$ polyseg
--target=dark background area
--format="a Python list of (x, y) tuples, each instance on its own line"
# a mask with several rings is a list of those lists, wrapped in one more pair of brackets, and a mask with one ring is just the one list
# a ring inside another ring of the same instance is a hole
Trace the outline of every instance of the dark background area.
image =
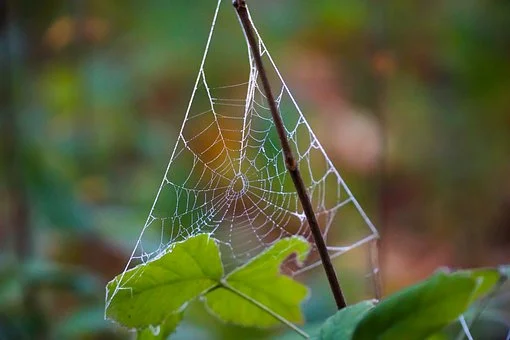
[[(103, 319), (104, 284), (124, 269), (152, 202), (176, 138), (195, 79), (216, 2), (180, 0), (122, 1), (79, 0), (13, 1), (0, 4), (0, 339), (95, 339), (126, 338), (128, 334)], [(386, 294), (427, 276), (439, 266), (462, 267), (487, 266), (510, 262), (510, 2), (493, 0), (407, 1), (304, 0), (248, 1), (255, 23), (316, 134), (351, 189), (382, 234), (380, 258)], [(181, 339), (259, 337), (270, 334), (223, 325), (194, 307), (179, 330)], [(315, 290), (305, 312), (309, 321), (320, 321), (335, 311), (321, 271), (310, 273), (307, 280)], [(243, 70), (233, 61), (225, 70)], [(221, 11), (230, 11), (228, 0)]]

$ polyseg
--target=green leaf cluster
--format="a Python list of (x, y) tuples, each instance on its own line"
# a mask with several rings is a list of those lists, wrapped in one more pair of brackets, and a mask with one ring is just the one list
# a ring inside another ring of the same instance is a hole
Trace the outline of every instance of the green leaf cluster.
[[(164, 254), (149, 262), (136, 266), (113, 279), (107, 286), (107, 299), (106, 316), (124, 326), (138, 330), (138, 339), (165, 339), (178, 327), (188, 303), (200, 297), (208, 310), (222, 321), (243, 326), (270, 327), (284, 322), (302, 335), (305, 335), (292, 324), (304, 322), (300, 304), (308, 295), (308, 287), (280, 273), (281, 264), (294, 253), (298, 262), (303, 261), (309, 253), (310, 244), (299, 236), (282, 239), (244, 265), (225, 275), (217, 242), (207, 234), (200, 234), (172, 245)], [(313, 337), (317, 340), (424, 339), (435, 339), (444, 338), (443, 329), (461, 316), (473, 303), (486, 295), (505, 279), (508, 269), (501, 266), (500, 270), (491, 269), (464, 270), (453, 272), (439, 271), (427, 279), (392, 295), (377, 304), (373, 301), (364, 301), (341, 310), (327, 320)]]
[(137, 329), (139, 339), (164, 339), (173, 332), (180, 322), (184, 309), (194, 299), (201, 297), (210, 311), (223, 321), (245, 326), (271, 327), (278, 324), (282, 321), (290, 323), (301, 323), (304, 319), (299, 305), (309, 294), (306, 286), (280, 273), (280, 267), (283, 261), (295, 253), (299, 261), (304, 260), (309, 252), (309, 243), (301, 237), (293, 237), (282, 239), (243, 266), (225, 275), (217, 242), (207, 234), (199, 234), (184, 241), (173, 244), (163, 255), (149, 262), (137, 266), (119, 275), (107, 284), (107, 297), (106, 316), (124, 326)]
[(324, 323), (316, 338), (323, 340), (342, 340), (399, 339), (418, 340), (436, 337), (440, 331), (463, 314), (473, 302), (491, 291), (498, 281), (502, 280), (502, 275), (497, 269), (479, 269), (477, 270), (464, 270), (451, 273), (440, 271), (429, 278), (415, 285), (402, 290), (375, 305), (370, 301), (365, 301), (347, 308), (338, 312)]

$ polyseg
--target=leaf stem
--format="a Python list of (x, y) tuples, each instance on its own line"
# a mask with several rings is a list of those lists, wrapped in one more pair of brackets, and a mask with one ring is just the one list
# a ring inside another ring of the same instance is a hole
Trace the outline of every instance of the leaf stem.
[(284, 324), (290, 328), (298, 334), (305, 339), (309, 339), (311, 337), (307, 333), (302, 330), (291, 322), (269, 308), (263, 304), (231, 286), (223, 279), (220, 284), (222, 287), (241, 297), (242, 298), (258, 307), (277, 319)]
[(289, 172), (294, 184), (309, 225), (325, 271), (330, 285), (331, 290), (335, 299), (338, 309), (346, 308), (346, 302), (324, 240), (302, 177), (288, 141), (283, 122), (278, 110), (262, 60), (251, 22), (249, 16), (245, 0), (234, 0), (233, 4), (237, 12), (240, 21), (242, 25), (256, 65), (271, 112), (282, 148), (286, 167)]

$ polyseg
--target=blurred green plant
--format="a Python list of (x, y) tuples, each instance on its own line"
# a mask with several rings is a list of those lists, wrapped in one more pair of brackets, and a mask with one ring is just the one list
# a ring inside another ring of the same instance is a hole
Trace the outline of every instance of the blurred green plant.
[[(24, 339), (45, 338), (76, 339), (88, 335), (108, 335), (111, 339), (119, 338), (104, 319), (104, 313), (102, 296), (103, 286), (96, 276), (78, 267), (58, 264), (39, 260), (20, 263), (10, 258), (0, 258), (0, 324), (0, 339)], [(62, 314), (54, 319), (49, 319), (52, 314)], [(60, 313), (54, 311), (63, 308)], [(45, 304), (40, 303), (45, 300)]]

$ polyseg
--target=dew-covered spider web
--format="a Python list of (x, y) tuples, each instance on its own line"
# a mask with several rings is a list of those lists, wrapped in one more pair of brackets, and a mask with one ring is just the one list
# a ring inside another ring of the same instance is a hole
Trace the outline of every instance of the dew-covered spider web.
[[(285, 166), (281, 147), (253, 59), (230, 2), (224, 4), (219, 0), (216, 9), (201, 64), (191, 98), (162, 182), (147, 220), (142, 230), (126, 269), (135, 264), (147, 262), (161, 254), (173, 243), (200, 233), (210, 233), (219, 243), (225, 267), (229, 271), (257, 255), (277, 240), (294, 235), (301, 235), (313, 243), (313, 239), (294, 186)], [(378, 234), (321, 145), (307, 122), (258, 33), (255, 31), (260, 49), (285, 127), (331, 257), (335, 257), (378, 238)], [(287, 271), (292, 276), (321, 264), (317, 253), (313, 249), (307, 261), (301, 268), (289, 264)], [(238, 69), (238, 60), (246, 60), (245, 69)]]

